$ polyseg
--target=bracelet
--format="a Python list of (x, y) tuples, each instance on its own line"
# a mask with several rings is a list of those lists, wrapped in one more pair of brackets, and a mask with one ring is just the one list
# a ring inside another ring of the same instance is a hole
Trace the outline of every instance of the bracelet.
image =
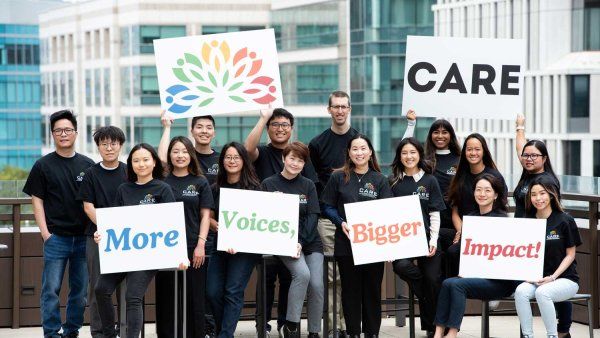
[(524, 126), (517, 126), (516, 129), (516, 131), (523, 130), (524, 132), (525, 128)]
[(553, 280), (551, 281), (556, 281), (556, 278), (552, 275), (550, 275), (550, 278)]
[(199, 234), (198, 238), (203, 241), (206, 242), (207, 242), (207, 239), (203, 237), (202, 238)]

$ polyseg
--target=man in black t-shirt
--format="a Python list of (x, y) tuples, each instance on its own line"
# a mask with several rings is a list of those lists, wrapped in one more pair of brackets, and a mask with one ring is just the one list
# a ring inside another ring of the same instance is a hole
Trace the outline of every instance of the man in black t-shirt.
[[(44, 265), (42, 275), (42, 283), (40, 307), (44, 337), (76, 337), (83, 323), (88, 278), (86, 264), (86, 239), (85, 232), (88, 220), (77, 197), (78, 191), (87, 169), (95, 163), (91, 159), (75, 152), (74, 144), (77, 137), (77, 120), (70, 110), (62, 110), (50, 115), (50, 125), (55, 147), (55, 151), (41, 158), (34, 164), (24, 187), (23, 192), (31, 196), (35, 219), (44, 242)], [(69, 290), (65, 323), (61, 324), (60, 303), (59, 297), (63, 276), (68, 262), (69, 268)], [(62, 327), (62, 336), (59, 332)]]
[(97, 229), (96, 223), (96, 208), (116, 207), (115, 200), (117, 188), (123, 183), (127, 182), (126, 169), (126, 164), (119, 161), (119, 157), (125, 138), (123, 131), (113, 125), (100, 128), (94, 132), (93, 138), (98, 148), (102, 161), (87, 169), (79, 190), (79, 198), (83, 203), (84, 211), (91, 221), (85, 232), (87, 237), (86, 254), (90, 288), (89, 301), (90, 329), (92, 338), (102, 338), (102, 325), (94, 291), (98, 279), (100, 275), (100, 268), (98, 246), (95, 242), (93, 236)]
[[(327, 129), (310, 141), (309, 146), (311, 161), (318, 175), (319, 181), (316, 186), (320, 199), (323, 190), (327, 183), (334, 169), (341, 168), (344, 164), (348, 142), (359, 132), (350, 126), (350, 122), (351, 104), (349, 95), (342, 91), (335, 91), (330, 94), (328, 102), (328, 112), (331, 116), (332, 121), (331, 127)], [(334, 281), (338, 284), (337, 288), (338, 314), (337, 322), (341, 331), (345, 331), (345, 323), (342, 310), (341, 301), (341, 287), (339, 274), (333, 275), (333, 268), (332, 264), (328, 264), (329, 299), (328, 318), (330, 328), (333, 324), (333, 302), (332, 285)], [(334, 250), (334, 243), (335, 225), (324, 217), (319, 219), (318, 227), (326, 254), (333, 254)]]

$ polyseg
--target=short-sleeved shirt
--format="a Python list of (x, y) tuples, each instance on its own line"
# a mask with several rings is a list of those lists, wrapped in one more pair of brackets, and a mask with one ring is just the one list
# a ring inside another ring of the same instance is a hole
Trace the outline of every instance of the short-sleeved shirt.
[(213, 150), (212, 154), (203, 154), (196, 151), (196, 155), (204, 175), (208, 181), (209, 185), (211, 185), (216, 182), (216, 180), (218, 173), (219, 167), (218, 163), (220, 154), (219, 152)]
[[(343, 204), (389, 198), (392, 194), (387, 178), (382, 174), (373, 170), (370, 170), (363, 175), (359, 176), (355, 172), (351, 172), (348, 182), (344, 181), (344, 174), (341, 170), (333, 173), (323, 191), (321, 198), (321, 202), (327, 204), (336, 208), (341, 218), (346, 222), (346, 216)], [(350, 242), (340, 227), (336, 227), (334, 252), (335, 256), (352, 256)]]
[(492, 217), (508, 217), (508, 215), (504, 212), (498, 210), (494, 210), (493, 208), (493, 210), (487, 213), (483, 214), (480, 213), (480, 211), (474, 211), (467, 215), (469, 216), (473, 216)]
[[(566, 249), (572, 247), (581, 245), (582, 243), (577, 225), (573, 217), (568, 214), (563, 212), (553, 211), (547, 220), (545, 249), (544, 266), (544, 276), (548, 276), (554, 273), (559, 266), (566, 255)], [(558, 278), (566, 278), (578, 283), (579, 277), (576, 270), (577, 264), (575, 260)]]
[[(127, 182), (127, 167), (125, 163), (120, 162), (116, 168), (108, 169), (104, 168), (101, 163), (97, 163), (86, 170), (79, 191), (79, 200), (93, 204), (95, 208), (99, 208), (114, 207), (116, 194), (118, 187), (123, 183)], [(92, 236), (97, 229), (96, 223), (90, 222), (84, 234)]]
[(430, 238), (430, 217), (429, 213), (435, 211), (441, 211), (446, 209), (446, 207), (436, 178), (432, 175), (424, 173), (422, 177), (416, 182), (413, 176), (405, 176), (399, 180), (391, 187), (393, 196), (396, 197), (413, 195), (417, 195), (419, 199), (428, 241)]
[(262, 189), (265, 191), (299, 195), (299, 241), (302, 245), (303, 252), (308, 255), (313, 252), (323, 252), (323, 248), (316, 223), (318, 218), (314, 217), (314, 224), (307, 224), (307, 218), (311, 213), (318, 217), (320, 210), (318, 198), (314, 182), (307, 178), (299, 175), (290, 180), (282, 176), (280, 172), (262, 181)]
[(518, 183), (516, 187), (513, 195), (515, 202), (515, 213), (514, 217), (519, 218), (526, 217), (526, 197), (528, 193), (529, 186), (533, 181), (539, 177), (543, 177), (547, 178), (552, 181), (556, 183), (557, 190), (560, 190), (560, 184), (558, 180), (555, 176), (550, 173), (546, 172), (535, 174), (528, 174)]
[(191, 248), (197, 246), (201, 219), (200, 209), (203, 208), (213, 209), (214, 207), (212, 192), (206, 178), (201, 176), (187, 175), (183, 177), (178, 177), (171, 174), (165, 178), (164, 182), (170, 185), (173, 189), (176, 201), (182, 201), (184, 204), (184, 212), (185, 218), (187, 245)]
[(65, 236), (77, 236), (84, 235), (86, 228), (90, 222), (84, 212), (82, 203), (77, 199), (79, 188), (87, 170), (90, 166), (94, 165), (94, 161), (87, 157), (77, 153), (69, 158), (60, 156), (55, 151), (35, 161), (22, 191), (28, 195), (35, 196), (43, 200), (46, 224), (50, 233)]
[(133, 182), (127, 182), (122, 184), (118, 187), (115, 202), (115, 206), (129, 206), (175, 202), (173, 190), (169, 184), (157, 179), (153, 179), (145, 184), (140, 184)]
[(356, 129), (350, 128), (344, 135), (338, 135), (328, 128), (310, 141), (309, 146), (310, 155), (313, 166), (318, 176), (319, 181), (317, 185), (317, 191), (321, 197), (322, 191), (328, 182), (331, 175), (334, 169), (340, 168), (344, 165), (346, 149), (349, 141), (359, 133)]
[(477, 174), (472, 174), (470, 171), (466, 173), (464, 183), (460, 188), (459, 196), (460, 200), (458, 204), (457, 203), (458, 212), (461, 218), (463, 215), (467, 215), (475, 211), (479, 210), (478, 204), (476, 202), (474, 196), (474, 182), (477, 177), (483, 173), (487, 173), (492, 175), (500, 180), (504, 189), (505, 193), (507, 193), (507, 187), (505, 181), (503, 177), (499, 171), (493, 168), (486, 166), (482, 172)]
[(434, 169), (433, 175), (437, 180), (444, 199), (447, 200), (448, 192), (451, 181), (455, 176), (458, 165), (460, 158), (460, 156), (450, 153), (446, 154), (435, 154), (436, 162), (435, 171)]
[[(254, 161), (254, 165), (258, 178), (262, 181), (282, 171), (284, 166), (282, 158), (283, 150), (275, 147), (270, 143), (267, 145), (261, 145), (257, 147), (259, 154), (258, 158)], [(319, 180), (310, 160), (305, 163), (301, 175), (316, 183)]]

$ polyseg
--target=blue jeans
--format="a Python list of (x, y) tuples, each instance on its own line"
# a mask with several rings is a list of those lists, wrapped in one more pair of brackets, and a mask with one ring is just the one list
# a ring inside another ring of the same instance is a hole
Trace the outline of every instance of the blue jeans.
[(244, 296), (244, 292), (253, 270), (260, 256), (255, 254), (239, 253), (232, 255), (222, 251), (216, 251), (211, 257), (208, 268), (207, 286), (206, 291), (213, 313), (215, 321), (217, 334), (219, 338), (229, 338), (233, 337), (241, 312), (243, 306)]
[[(64, 335), (78, 332), (83, 323), (88, 281), (88, 276), (86, 262), (86, 236), (61, 236), (53, 234), (44, 242), (44, 264), (42, 276), (42, 285), (40, 307), (44, 337), (57, 337), (61, 327)], [(69, 291), (66, 312), (66, 322), (61, 325), (60, 303), (59, 296), (62, 282), (67, 263), (69, 263)]]
[(471, 299), (491, 300), (509, 296), (513, 293), (517, 285), (516, 281), (494, 280), (478, 278), (465, 278), (453, 277), (443, 281), (438, 300), (435, 320), (434, 324), (440, 326), (459, 329), (464, 315), (466, 300)]

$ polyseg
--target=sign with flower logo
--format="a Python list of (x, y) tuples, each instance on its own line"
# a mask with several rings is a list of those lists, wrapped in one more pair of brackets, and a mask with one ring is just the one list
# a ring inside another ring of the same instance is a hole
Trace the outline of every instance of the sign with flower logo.
[(250, 31), (154, 40), (154, 45), (161, 102), (162, 107), (173, 119), (205, 115), (217, 115), (261, 109), (270, 104), (274, 107), (283, 107), (283, 101), (274, 32), (272, 29)]

